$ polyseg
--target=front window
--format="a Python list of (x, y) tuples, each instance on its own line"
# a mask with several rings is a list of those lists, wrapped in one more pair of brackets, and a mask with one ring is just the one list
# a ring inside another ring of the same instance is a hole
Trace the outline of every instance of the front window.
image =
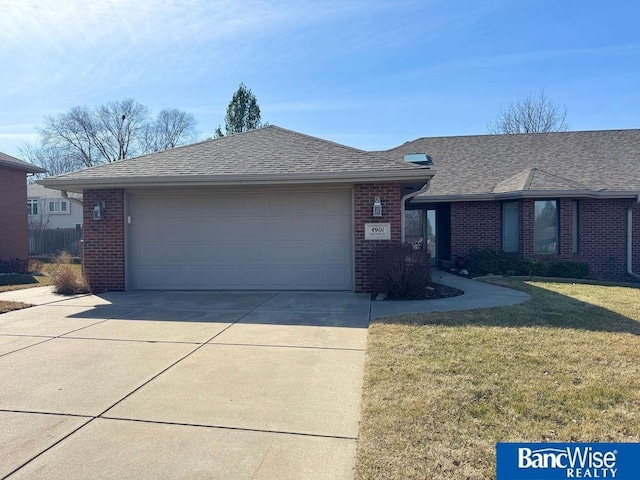
[(38, 215), (38, 200), (36, 199), (28, 199), (27, 202), (27, 207), (28, 215), (30, 216), (34, 216)]
[(69, 213), (68, 206), (68, 200), (48, 200), (48, 212), (54, 214), (65, 214)]
[(504, 202), (502, 205), (502, 248), (504, 252), (511, 253), (515, 253), (519, 252), (519, 235), (520, 231), (519, 226), (519, 202), (515, 201), (510, 202)]
[(541, 254), (558, 254), (558, 212), (556, 200), (542, 200), (535, 202), (534, 233), (534, 253)]

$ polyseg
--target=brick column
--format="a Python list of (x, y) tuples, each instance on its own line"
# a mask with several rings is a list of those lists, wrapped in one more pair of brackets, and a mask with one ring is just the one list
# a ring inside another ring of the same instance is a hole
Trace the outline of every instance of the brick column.
[[(354, 209), (355, 283), (354, 290), (359, 293), (371, 292), (372, 282), (370, 268), (373, 254), (378, 246), (388, 242), (383, 240), (365, 240), (364, 232), (366, 223), (389, 223), (391, 230), (391, 241), (401, 242), (401, 185), (396, 183), (386, 183), (382, 184), (354, 184)], [(383, 209), (383, 217), (372, 217), (372, 208), (376, 196), (380, 197)]]
[[(83, 270), (93, 293), (111, 290), (124, 290), (125, 284), (124, 193), (123, 189), (104, 189), (102, 190), (84, 190), (83, 195), (83, 245), (84, 249), (83, 260)], [(96, 204), (104, 202), (104, 217), (100, 220), (92, 220), (92, 214), (93, 208)]]

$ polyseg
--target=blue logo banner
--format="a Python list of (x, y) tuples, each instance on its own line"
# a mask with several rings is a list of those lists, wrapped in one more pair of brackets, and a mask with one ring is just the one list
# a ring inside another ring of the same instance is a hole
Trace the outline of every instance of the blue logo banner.
[(496, 467), (497, 473), (496, 480), (522, 480), (597, 479), (640, 480), (640, 443), (497, 443)]

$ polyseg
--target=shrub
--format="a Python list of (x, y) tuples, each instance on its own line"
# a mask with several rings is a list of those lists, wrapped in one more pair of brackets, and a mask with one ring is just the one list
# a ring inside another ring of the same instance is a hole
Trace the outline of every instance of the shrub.
[(89, 287), (84, 276), (72, 267), (73, 261), (73, 257), (66, 252), (62, 252), (56, 259), (56, 264), (50, 273), (54, 284), (54, 291), (60, 294), (67, 295), (85, 293), (89, 293)]
[(469, 251), (466, 263), (468, 270), (476, 274), (502, 274), (509, 270), (511, 265), (513, 264), (513, 259), (506, 253), (488, 249), (479, 249), (474, 247)]
[(44, 263), (41, 261), (37, 259), (33, 258), (28, 260), (28, 273), (34, 274), (43, 272), (42, 271)]
[(538, 259), (529, 259), (517, 262), (516, 269), (519, 274), (527, 276), (544, 276), (548, 275), (549, 267), (548, 263)]
[(585, 278), (589, 273), (589, 266), (583, 262), (579, 262), (563, 261), (550, 265), (548, 274), (553, 277), (570, 278)]
[(28, 260), (21, 259), (17, 259), (4, 260), (0, 260), (0, 273), (22, 273), (20, 274), (28, 273)]
[(412, 244), (395, 242), (381, 246), (376, 251), (372, 260), (372, 277), (375, 291), (385, 293), (389, 299), (410, 299), (425, 298), (426, 289), (431, 279), (430, 253), (425, 246), (415, 248)]

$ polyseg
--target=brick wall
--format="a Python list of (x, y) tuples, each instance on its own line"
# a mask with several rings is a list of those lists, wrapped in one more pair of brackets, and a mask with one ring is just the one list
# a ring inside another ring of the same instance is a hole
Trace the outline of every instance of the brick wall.
[(27, 199), (26, 173), (21, 170), (0, 166), (0, 260), (10, 260), (15, 259), (26, 260), (28, 256), (27, 211), (26, 203)]
[(459, 202), (451, 204), (451, 258), (454, 262), (457, 257), (466, 257), (472, 247), (483, 249), (501, 249), (501, 204), (497, 202)]
[[(83, 201), (83, 234), (84, 244), (83, 270), (93, 292), (101, 292), (109, 290), (125, 290), (125, 249), (124, 226), (124, 192), (120, 189), (105, 189), (103, 190), (85, 190)], [(92, 220), (92, 212), (94, 205), (104, 202), (104, 216), (102, 220)]]
[[(401, 238), (401, 185), (393, 183), (385, 184), (354, 184), (354, 233), (355, 255), (355, 292), (370, 292), (374, 281), (371, 277), (371, 270), (372, 258), (377, 247), (388, 242), (379, 240), (365, 240), (364, 231), (366, 223), (390, 223), (391, 233), (391, 241), (399, 242)], [(372, 217), (372, 207), (376, 196), (380, 197), (383, 208), (383, 217)]]
[[(627, 209), (634, 201), (623, 199), (601, 200), (584, 199), (580, 201), (580, 246), (580, 258), (590, 264), (591, 274), (597, 277), (612, 279), (627, 279), (626, 269), (627, 259)], [(637, 274), (638, 258), (640, 251), (638, 240), (640, 233), (640, 211), (637, 206), (634, 210), (634, 240), (635, 246), (633, 254)]]
[[(629, 279), (626, 273), (627, 251), (627, 209), (634, 201), (625, 199), (579, 199), (579, 250), (577, 254), (572, 253), (572, 198), (559, 199), (559, 254), (535, 254), (533, 237), (534, 199), (520, 200), (520, 258), (534, 258), (549, 262), (560, 261), (583, 261), (590, 265), (590, 275), (597, 278), (620, 280)], [(501, 202), (460, 202), (451, 204), (451, 243), (453, 260), (459, 256), (466, 256), (472, 247), (501, 250)], [(633, 260), (635, 273), (640, 272), (640, 207), (634, 207), (634, 245)]]

